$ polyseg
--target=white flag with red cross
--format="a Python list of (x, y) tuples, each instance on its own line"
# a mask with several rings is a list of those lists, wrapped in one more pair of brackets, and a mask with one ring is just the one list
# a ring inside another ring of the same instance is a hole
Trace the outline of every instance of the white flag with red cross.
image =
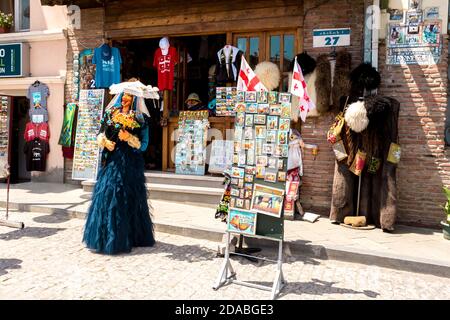
[(263, 84), (248, 64), (244, 57), (242, 57), (240, 70), (237, 83), (237, 90), (242, 91), (269, 91)]
[(299, 97), (299, 103), (298, 107), (300, 112), (300, 116), (303, 122), (305, 122), (308, 112), (316, 108), (315, 104), (310, 98), (307, 92), (307, 87), (305, 79), (304, 79), (302, 71), (297, 61), (297, 58), (295, 58), (294, 70), (293, 71), (291, 85), (291, 94)]

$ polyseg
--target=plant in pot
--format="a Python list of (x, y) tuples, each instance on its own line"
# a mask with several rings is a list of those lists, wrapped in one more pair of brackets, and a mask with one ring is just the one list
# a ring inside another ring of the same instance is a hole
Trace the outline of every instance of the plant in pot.
[(10, 32), (11, 28), (13, 24), (13, 15), (11, 14), (7, 14), (3, 12), (0, 11), (0, 33), (6, 33)]
[(444, 192), (447, 198), (447, 201), (443, 207), (444, 211), (446, 215), (446, 219), (443, 221), (441, 221), (441, 225), (443, 226), (443, 232), (444, 238), (450, 240), (450, 190), (449, 188), (443, 187)]

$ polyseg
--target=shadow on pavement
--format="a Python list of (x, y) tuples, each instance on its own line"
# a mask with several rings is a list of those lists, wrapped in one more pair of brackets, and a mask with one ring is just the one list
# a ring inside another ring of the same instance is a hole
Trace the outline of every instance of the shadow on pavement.
[[(375, 299), (381, 294), (370, 290), (357, 291), (352, 289), (341, 288), (334, 286), (337, 282), (329, 282), (316, 279), (311, 279), (311, 282), (287, 282), (278, 296), (280, 298), (289, 294), (294, 294), (300, 296), (303, 294), (320, 296), (330, 294), (346, 294), (363, 295), (367, 298)], [(259, 285), (267, 286), (271, 286), (274, 284), (271, 282), (255, 281), (247, 281), (247, 282)]]
[(22, 263), (22, 260), (16, 259), (0, 259), (0, 276), (4, 275), (8, 273), (7, 269), (19, 269), (21, 268), (20, 264)]
[(0, 234), (0, 240), (15, 240), (20, 239), (24, 237), (41, 238), (45, 238), (54, 235), (58, 232), (66, 229), (64, 228), (56, 228), (34, 227), (25, 227), (24, 229), (11, 231), (11, 232)]
[(63, 223), (68, 221), (72, 219), (67, 215), (59, 214), (48, 214), (50, 215), (45, 215), (33, 218), (33, 221), (40, 223), (52, 224)]

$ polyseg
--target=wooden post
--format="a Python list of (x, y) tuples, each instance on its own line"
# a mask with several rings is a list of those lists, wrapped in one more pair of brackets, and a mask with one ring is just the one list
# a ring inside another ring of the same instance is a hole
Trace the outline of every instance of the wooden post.
[(163, 127), (162, 142), (162, 170), (167, 172), (169, 160), (169, 131), (168, 122), (170, 103), (170, 91), (168, 90), (164, 90), (163, 99), (163, 119), (166, 119), (167, 121), (166, 125)]

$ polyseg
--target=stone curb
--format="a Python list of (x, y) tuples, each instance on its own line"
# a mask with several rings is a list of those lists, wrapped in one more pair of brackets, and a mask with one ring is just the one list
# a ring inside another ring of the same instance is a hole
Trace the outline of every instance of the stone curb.
[[(324, 260), (330, 259), (376, 266), (405, 271), (432, 275), (450, 278), (450, 265), (444, 261), (425, 259), (419, 259), (405, 255), (401, 256), (367, 250), (363, 252), (344, 246), (326, 246), (305, 244), (303, 241), (292, 241), (286, 240), (285, 250), (288, 254), (298, 258), (306, 257), (315, 259)], [(211, 229), (162, 223), (155, 221), (155, 231), (165, 233), (212, 241), (220, 243), (222, 240), (223, 232), (217, 230)], [(84, 219), (87, 213), (70, 209), (54, 208), (46, 206), (10, 202), (9, 207), (14, 210), (30, 212), (67, 215), (72, 218)], [(246, 238), (246, 243), (250, 246), (256, 246), (271, 251), (275, 253), (278, 247), (278, 242), (265, 239)], [(6, 208), (6, 201), (0, 201), (0, 207)]]

